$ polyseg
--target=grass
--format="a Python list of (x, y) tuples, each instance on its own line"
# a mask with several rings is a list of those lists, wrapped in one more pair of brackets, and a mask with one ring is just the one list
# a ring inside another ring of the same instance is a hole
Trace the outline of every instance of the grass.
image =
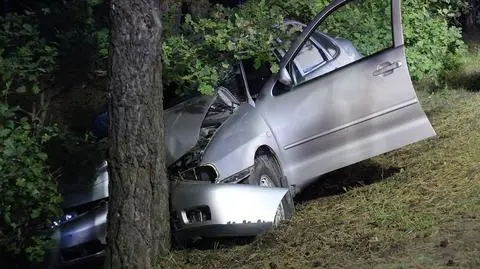
[(162, 268), (386, 268), (440, 268), (454, 266), (462, 268), (480, 268), (480, 93), (480, 47), (474, 47), (470, 58), (462, 69), (446, 76), (448, 87), (417, 92), (423, 106), (437, 133), (437, 137), (411, 145), (401, 149), (326, 175), (297, 198), (296, 215), (278, 229), (259, 238), (253, 244), (217, 249), (175, 251), (161, 261)]

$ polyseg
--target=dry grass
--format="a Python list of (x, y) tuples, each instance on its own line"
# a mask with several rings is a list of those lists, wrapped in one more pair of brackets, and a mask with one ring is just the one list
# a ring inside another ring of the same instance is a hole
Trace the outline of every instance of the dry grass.
[[(300, 197), (295, 216), (280, 228), (260, 238), (249, 245), (207, 250), (190, 250), (173, 252), (161, 262), (162, 268), (387, 268), (440, 268), (453, 265), (463, 268), (480, 268), (480, 177), (480, 94), (471, 90), (478, 90), (480, 83), (468, 82), (467, 90), (462, 88), (462, 83), (450, 83), (455, 89), (442, 89), (433, 93), (419, 92), (422, 104), (439, 136), (330, 174), (311, 187), (309, 192)], [(480, 65), (480, 52), (454, 75), (458, 78), (477, 76)]]

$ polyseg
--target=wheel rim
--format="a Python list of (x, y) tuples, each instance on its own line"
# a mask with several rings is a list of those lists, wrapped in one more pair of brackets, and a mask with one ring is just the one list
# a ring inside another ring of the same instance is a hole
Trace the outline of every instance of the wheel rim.
[[(282, 200), (277, 208), (274, 220), (274, 226), (278, 226), (281, 221), (285, 220), (285, 213), (283, 205), (283, 204)], [(263, 175), (260, 177), (259, 186), (263, 187), (267, 187), (271, 188), (276, 187), (275, 185), (268, 175)]]

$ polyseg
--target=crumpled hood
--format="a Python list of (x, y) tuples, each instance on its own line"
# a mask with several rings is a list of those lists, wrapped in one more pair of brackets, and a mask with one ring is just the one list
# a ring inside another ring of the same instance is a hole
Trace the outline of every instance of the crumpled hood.
[(165, 111), (165, 125), (164, 132), (165, 140), (166, 162), (167, 166), (171, 165), (190, 150), (197, 144), (199, 137), (202, 123), (216, 95), (211, 96), (199, 95), (181, 103)]

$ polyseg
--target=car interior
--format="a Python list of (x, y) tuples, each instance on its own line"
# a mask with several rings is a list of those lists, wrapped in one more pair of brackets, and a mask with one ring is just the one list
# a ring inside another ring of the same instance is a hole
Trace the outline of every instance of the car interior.
[(271, 77), (272, 73), (270, 69), (270, 63), (265, 63), (256, 68), (253, 60), (248, 60), (243, 62), (244, 70), (245, 70), (248, 87), (250, 94), (254, 100), (257, 98), (263, 87), (270, 77)]

